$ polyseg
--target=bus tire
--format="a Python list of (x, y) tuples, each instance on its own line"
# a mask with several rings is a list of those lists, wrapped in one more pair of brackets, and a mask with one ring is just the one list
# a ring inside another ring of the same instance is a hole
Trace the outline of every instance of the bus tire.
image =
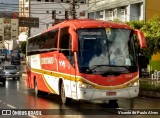
[(34, 81), (34, 95), (37, 96), (39, 95), (38, 86), (36, 79)]
[(63, 82), (61, 84), (60, 95), (62, 104), (68, 105), (69, 104), (70, 104), (72, 99), (71, 98), (67, 98), (65, 95), (65, 90)]
[(117, 100), (109, 100), (108, 107), (111, 108), (118, 108), (119, 106), (117, 102)]
[(35, 78), (34, 83), (34, 95), (36, 96), (47, 95), (47, 93), (42, 91), (38, 90), (38, 84)]

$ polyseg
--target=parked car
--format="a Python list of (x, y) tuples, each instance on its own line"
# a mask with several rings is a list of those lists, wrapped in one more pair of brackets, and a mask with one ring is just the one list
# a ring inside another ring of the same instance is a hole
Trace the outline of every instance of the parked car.
[(3, 70), (4, 69), (0, 69), (0, 81), (3, 85), (4, 86), (5, 86), (6, 80), (5, 74)]
[(4, 77), (7, 78), (13, 78), (13, 79), (17, 78), (19, 80), (21, 76), (21, 74), (17, 67), (14, 65), (4, 65), (6, 66), (2, 66), (1, 68), (4, 72)]

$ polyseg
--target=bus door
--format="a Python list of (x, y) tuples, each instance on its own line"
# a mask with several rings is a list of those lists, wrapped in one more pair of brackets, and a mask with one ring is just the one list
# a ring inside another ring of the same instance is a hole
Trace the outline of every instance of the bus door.
[(59, 71), (64, 74), (63, 79), (65, 90), (66, 97), (69, 97), (75, 99), (77, 98), (77, 92), (76, 85), (77, 87), (76, 80), (76, 75), (75, 64), (74, 51), (73, 53), (71, 49), (72, 43), (71, 45), (72, 40), (71, 42), (71, 37), (68, 31), (69, 29), (69, 27), (65, 27), (60, 30), (60, 36), (59, 49), (60, 47), (59, 54)]

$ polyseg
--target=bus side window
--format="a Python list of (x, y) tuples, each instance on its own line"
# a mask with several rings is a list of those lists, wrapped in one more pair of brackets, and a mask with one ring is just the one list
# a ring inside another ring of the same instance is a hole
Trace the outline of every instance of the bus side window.
[(53, 30), (49, 32), (45, 33), (42, 39), (44, 39), (43, 45), (41, 46), (43, 46), (42, 49), (51, 49), (51, 48), (55, 50), (57, 50), (57, 46), (58, 34), (58, 29), (54, 29), (56, 30)]
[(72, 51), (71, 50), (71, 37), (68, 31), (69, 29), (69, 27), (64, 27), (66, 28), (62, 28), (60, 32), (60, 47), (59, 45), (61, 53), (63, 53), (74, 67), (74, 55)]
[(70, 38), (70, 34), (68, 32), (68, 27), (66, 28), (61, 29), (60, 36), (60, 50), (65, 56), (69, 56), (69, 46)]

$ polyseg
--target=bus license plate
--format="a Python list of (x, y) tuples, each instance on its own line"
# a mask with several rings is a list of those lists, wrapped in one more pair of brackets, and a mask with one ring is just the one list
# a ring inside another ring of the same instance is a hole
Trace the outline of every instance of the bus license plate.
[(106, 92), (106, 95), (109, 96), (115, 96), (116, 94), (116, 92)]

